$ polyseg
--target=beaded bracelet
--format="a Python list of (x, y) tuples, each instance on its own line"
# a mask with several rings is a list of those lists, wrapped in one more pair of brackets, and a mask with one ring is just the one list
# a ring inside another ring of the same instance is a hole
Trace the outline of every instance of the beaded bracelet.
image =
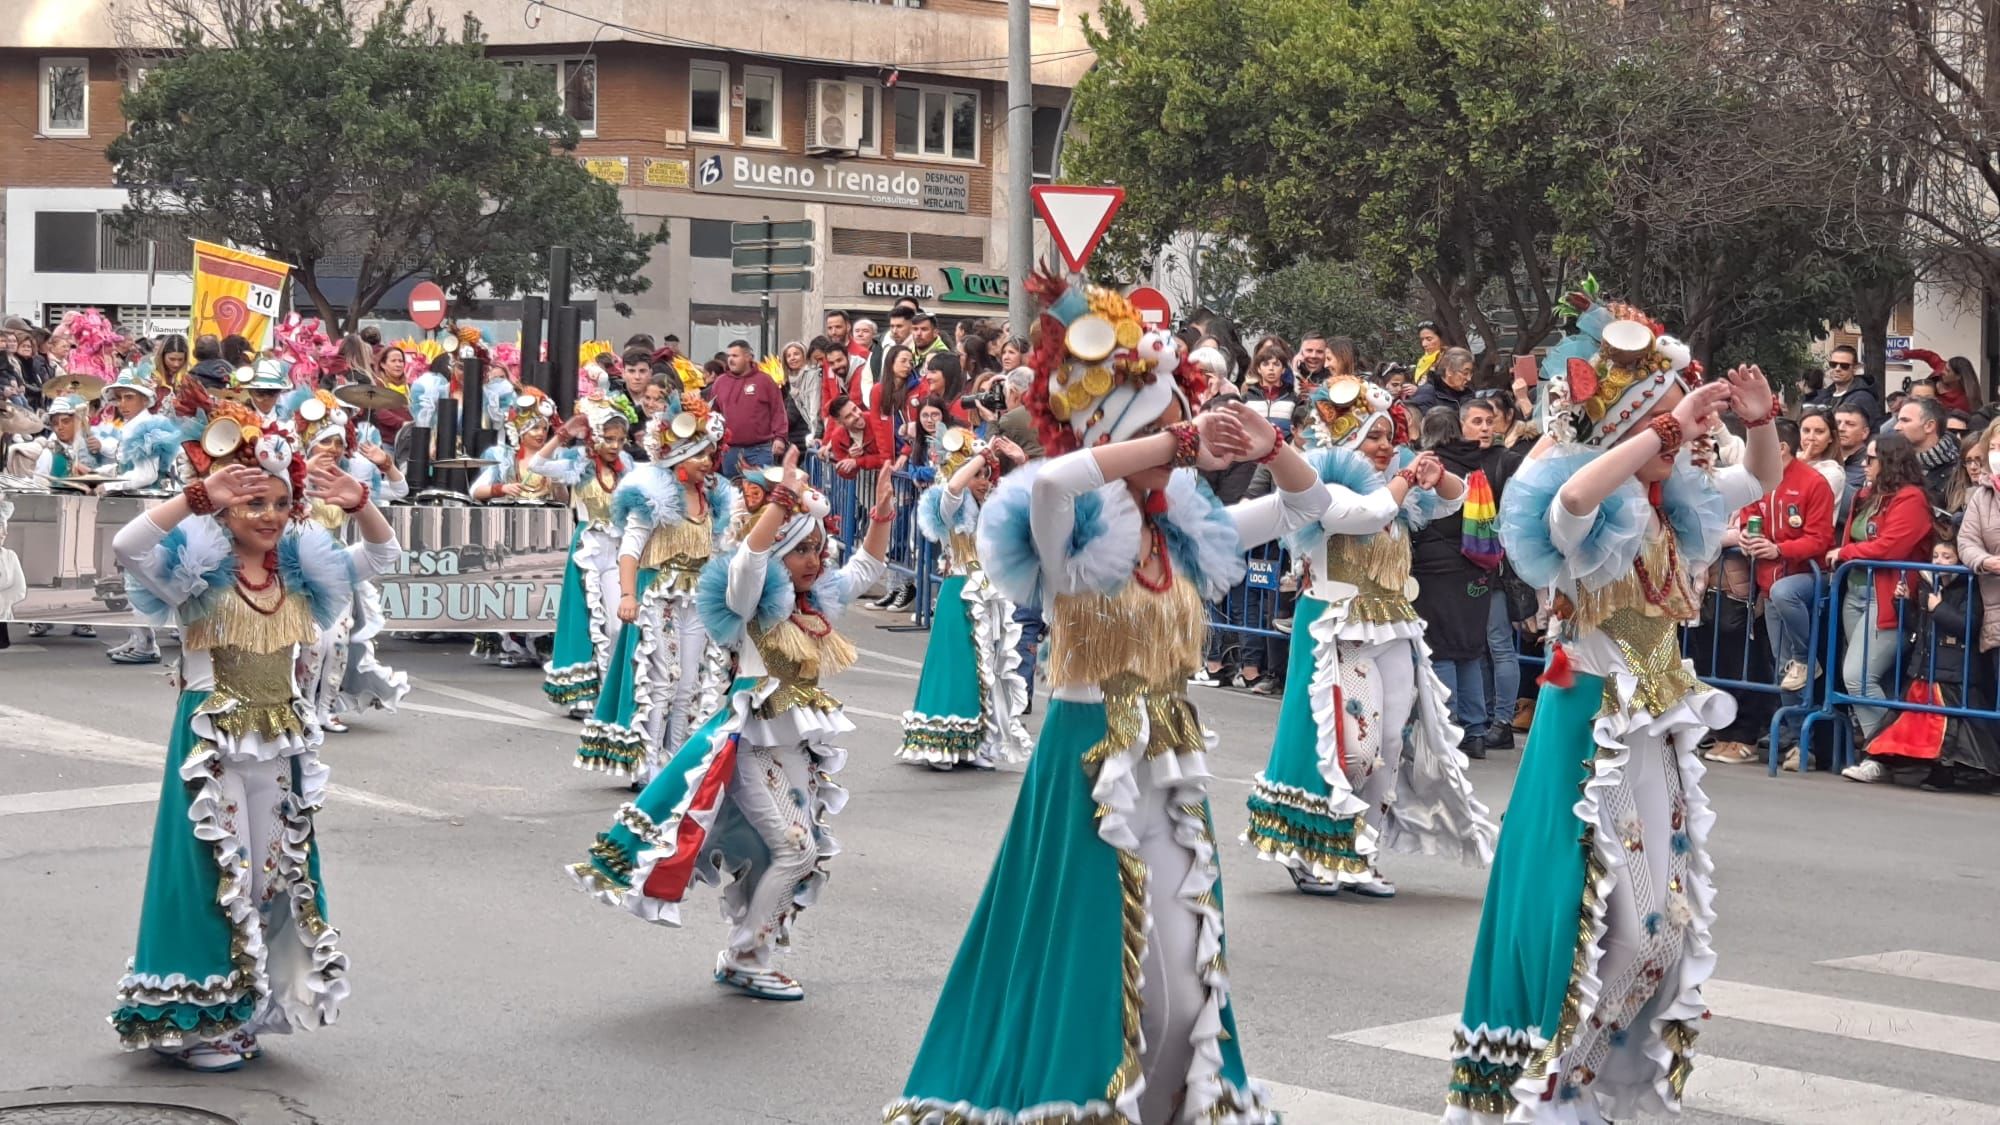
[(800, 507), (799, 498), (788, 485), (780, 484), (771, 488), (766, 495), (766, 503), (778, 508), (788, 517), (797, 513)]
[(878, 505), (870, 510), (869, 515), (871, 521), (877, 523), (892, 522), (896, 515), (892, 508)]
[(1649, 427), (1659, 439), (1661, 461), (1672, 461), (1683, 443), (1683, 430), (1679, 421), (1671, 415), (1663, 414), (1653, 419)]
[(1396, 478), (1402, 481), (1410, 488), (1420, 488), (1418, 475), (1413, 468), (1406, 468), (1396, 473)]
[(980, 456), (985, 465), (989, 477), (996, 479), (1004, 473), (1005, 466), (997, 451), (989, 447), (981, 451)]
[(210, 497), (204, 481), (197, 480), (187, 485), (183, 491), (190, 510), (196, 515), (211, 515), (216, 509)]
[(1193, 423), (1184, 421), (1168, 427), (1164, 431), (1173, 437), (1176, 443), (1175, 451), (1169, 462), (1171, 468), (1184, 468), (1194, 466), (1198, 461), (1201, 443), (1200, 432)]
[(1773, 396), (1771, 407), (1763, 417), (1755, 420), (1744, 420), (1745, 429), (1754, 429), (1769, 425), (1782, 415), (1783, 406), (1777, 397)]
[(370, 485), (362, 483), (360, 497), (352, 507), (342, 507), (343, 511), (350, 515), (357, 513), (368, 505), (372, 489)]
[(1255, 459), (1257, 465), (1266, 466), (1275, 461), (1280, 455), (1285, 447), (1286, 442), (1281, 434), (1274, 438), (1271, 448), (1263, 455)]

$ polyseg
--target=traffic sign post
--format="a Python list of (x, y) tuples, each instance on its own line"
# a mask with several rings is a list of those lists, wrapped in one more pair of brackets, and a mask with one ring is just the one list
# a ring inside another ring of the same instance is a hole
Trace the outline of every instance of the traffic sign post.
[(731, 275), (731, 291), (737, 293), (774, 293), (807, 291), (811, 284), (811, 275), (809, 271), (793, 272), (738, 272)]
[(1124, 199), (1124, 189), (1119, 187), (1062, 185), (1041, 185), (1033, 188), (1031, 193), (1035, 207), (1044, 220), (1059, 252), (1073, 273), (1082, 273), (1086, 262), (1103, 236)]
[(427, 332), (435, 331), (444, 321), (446, 312), (445, 292), (432, 281), (423, 281), (412, 287), (408, 299), (410, 317), (415, 324)]
[(1172, 322), (1172, 306), (1169, 298), (1156, 288), (1142, 286), (1131, 291), (1127, 297), (1139, 314), (1142, 326), (1148, 330), (1159, 330), (1168, 328)]
[(736, 246), (732, 248), (732, 267), (739, 271), (749, 271), (809, 267), (814, 263), (813, 247), (809, 245), (771, 245), (767, 246)]
[(763, 243), (798, 242), (810, 242), (814, 236), (814, 225), (811, 220), (779, 221), (775, 222), (766, 220), (759, 222), (735, 222), (731, 224), (731, 242), (733, 246), (749, 245)]
[(767, 354), (770, 349), (770, 294), (807, 291), (812, 288), (812, 277), (814, 224), (810, 220), (767, 221), (737, 222), (731, 224), (732, 260), (731, 292), (763, 295), (760, 323), (761, 350)]

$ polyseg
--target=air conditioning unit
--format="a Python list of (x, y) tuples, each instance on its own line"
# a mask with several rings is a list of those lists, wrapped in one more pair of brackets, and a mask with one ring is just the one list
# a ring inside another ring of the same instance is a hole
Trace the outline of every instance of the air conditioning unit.
[(809, 82), (805, 127), (805, 148), (809, 154), (856, 154), (859, 150), (865, 94), (857, 81), (816, 79)]

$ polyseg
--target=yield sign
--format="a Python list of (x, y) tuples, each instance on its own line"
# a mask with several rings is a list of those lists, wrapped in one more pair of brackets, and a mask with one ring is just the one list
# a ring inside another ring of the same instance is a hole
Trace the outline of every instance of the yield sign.
[(1073, 272), (1082, 272), (1084, 264), (1104, 234), (1124, 198), (1124, 189), (1120, 187), (1043, 185), (1030, 188), (1034, 203), (1047, 225), (1060, 254)]

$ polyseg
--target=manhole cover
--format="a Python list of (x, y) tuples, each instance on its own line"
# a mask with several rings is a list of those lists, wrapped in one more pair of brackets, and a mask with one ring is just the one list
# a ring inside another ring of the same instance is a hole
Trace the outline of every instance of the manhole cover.
[(0, 1125), (237, 1125), (233, 1118), (185, 1106), (129, 1102), (90, 1101), (41, 1104), (0, 1108)]

